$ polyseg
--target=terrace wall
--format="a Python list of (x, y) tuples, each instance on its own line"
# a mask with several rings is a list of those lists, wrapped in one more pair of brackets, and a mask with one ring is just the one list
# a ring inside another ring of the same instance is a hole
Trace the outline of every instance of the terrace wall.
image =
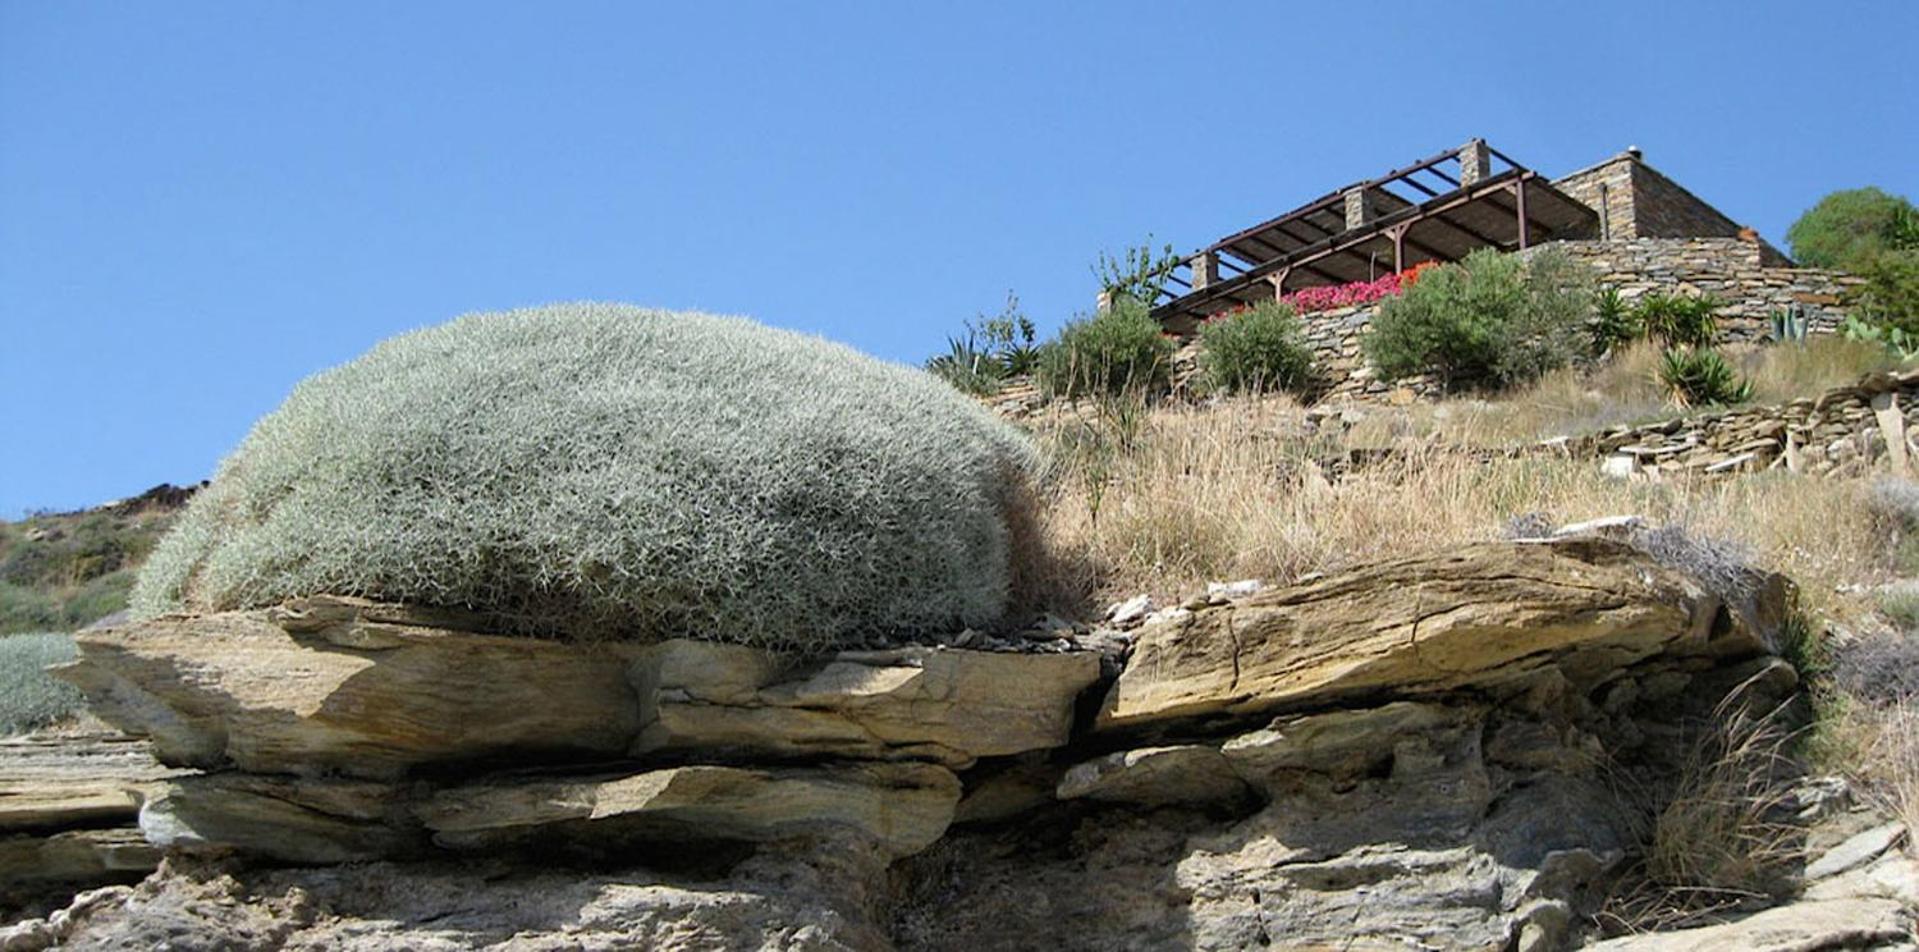
[(1772, 313), (1797, 305), (1803, 309), (1815, 332), (1835, 331), (1845, 317), (1844, 299), (1862, 280), (1842, 272), (1776, 265), (1765, 243), (1733, 238), (1640, 238), (1628, 240), (1555, 242), (1541, 247), (1557, 247), (1592, 267), (1601, 284), (1616, 288), (1629, 301), (1651, 291), (1712, 295), (1725, 305), (1719, 313), (1722, 340), (1729, 342), (1754, 342), (1768, 334)]
[[(1618, 289), (1629, 301), (1651, 291), (1713, 295), (1724, 304), (1719, 320), (1722, 342), (1754, 343), (1769, 335), (1771, 314), (1794, 305), (1802, 306), (1814, 332), (1834, 332), (1844, 317), (1843, 299), (1861, 280), (1841, 272), (1770, 265), (1764, 244), (1738, 238), (1644, 238), (1627, 240), (1554, 242), (1540, 247), (1557, 247), (1592, 268), (1598, 281)], [(1301, 315), (1304, 331), (1323, 379), (1322, 399), (1403, 402), (1437, 395), (1436, 386), (1424, 378), (1386, 384), (1363, 358), (1360, 342), (1378, 308), (1377, 302)]]

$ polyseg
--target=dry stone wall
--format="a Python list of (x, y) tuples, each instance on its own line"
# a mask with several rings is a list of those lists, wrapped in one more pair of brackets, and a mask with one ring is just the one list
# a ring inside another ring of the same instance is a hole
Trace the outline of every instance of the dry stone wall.
[[(1813, 332), (1834, 332), (1845, 317), (1843, 302), (1860, 279), (1830, 270), (1768, 266), (1766, 245), (1738, 238), (1640, 238), (1610, 241), (1563, 241), (1540, 246), (1558, 248), (1592, 268), (1599, 283), (1616, 288), (1629, 302), (1651, 291), (1715, 296), (1724, 304), (1719, 321), (1722, 340), (1730, 343), (1757, 342), (1769, 334), (1772, 314), (1795, 306), (1803, 310)], [(1373, 303), (1301, 315), (1304, 331), (1322, 378), (1319, 398), (1371, 402), (1401, 402), (1438, 395), (1438, 387), (1428, 378), (1419, 378), (1391, 384), (1381, 380), (1363, 356), (1360, 342), (1379, 306)]]
[(1639, 426), (1616, 427), (1590, 436), (1546, 444), (1548, 448), (1563, 446), (1575, 456), (1603, 459), (1606, 470), (1613, 475), (1719, 475), (1779, 468), (1817, 475), (1847, 475), (1884, 464), (1896, 473), (1908, 473), (1911, 456), (1919, 450), (1912, 437), (1919, 428), (1919, 369), (1902, 373), (1869, 375), (1855, 385), (1779, 405), (1733, 410)]
[(1543, 247), (1559, 248), (1592, 268), (1601, 284), (1615, 288), (1629, 301), (1653, 291), (1714, 296), (1725, 305), (1718, 315), (1722, 339), (1729, 342), (1754, 342), (1770, 332), (1770, 318), (1775, 312), (1796, 307), (1804, 311), (1814, 332), (1833, 332), (1845, 317), (1844, 300), (1861, 282), (1857, 277), (1830, 270), (1776, 266), (1766, 263), (1769, 256), (1764, 243), (1736, 238), (1637, 238), (1628, 240), (1556, 242)]

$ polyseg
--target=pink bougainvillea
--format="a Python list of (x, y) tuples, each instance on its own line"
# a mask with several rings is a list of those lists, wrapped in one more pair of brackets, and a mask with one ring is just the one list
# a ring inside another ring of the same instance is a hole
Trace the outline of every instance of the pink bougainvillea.
[(1341, 285), (1310, 287), (1282, 296), (1281, 300), (1293, 305), (1297, 311), (1304, 313), (1373, 302), (1400, 292), (1402, 288), (1402, 273), (1389, 273), (1371, 281), (1353, 282)]
[[(1413, 286), (1424, 273), (1441, 265), (1438, 261), (1426, 261), (1404, 271), (1385, 274), (1373, 280), (1354, 282), (1338, 285), (1307, 287), (1281, 296), (1278, 300), (1302, 314), (1370, 303), (1401, 293)], [(1240, 304), (1236, 307), (1216, 313), (1205, 319), (1209, 322), (1229, 319), (1251, 308), (1251, 304)]]

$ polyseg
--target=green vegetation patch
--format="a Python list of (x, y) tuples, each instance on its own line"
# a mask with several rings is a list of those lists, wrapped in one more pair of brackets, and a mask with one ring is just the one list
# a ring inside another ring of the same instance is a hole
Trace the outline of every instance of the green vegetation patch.
[(1466, 386), (1508, 386), (1529, 381), (1591, 349), (1595, 299), (1588, 270), (1556, 249), (1546, 248), (1528, 258), (1483, 249), (1473, 252), (1461, 262), (1431, 269), (1401, 295), (1385, 300), (1362, 342), (1367, 356), (1385, 379), (1394, 380), (1420, 373), (1434, 373), (1447, 388)]
[(1222, 392), (1302, 391), (1307, 387), (1313, 370), (1312, 351), (1306, 343), (1301, 323), (1290, 305), (1276, 301), (1266, 301), (1246, 309), (1208, 319), (1200, 327), (1201, 351), (1200, 364), (1207, 388)]
[(35, 516), (16, 523), (0, 523), (0, 634), (75, 629), (126, 607), (136, 570), (171, 523), (172, 513), (168, 509), (124, 506), (82, 513)]
[(54, 678), (44, 670), (47, 666), (73, 660), (77, 651), (70, 636), (56, 633), (27, 633), (0, 636), (0, 736), (16, 735), (53, 724), (70, 716), (82, 707), (83, 699), (78, 689)]
[(303, 381), (281, 407), (260, 421), (149, 559), (133, 595), (136, 613), (247, 608), (321, 592), (469, 609), (506, 632), (587, 639), (649, 640), (679, 636), (818, 651), (897, 633), (996, 623), (1007, 610), (1034, 451), (1020, 433), (924, 372), (875, 360), (840, 345), (739, 319), (580, 303), (468, 317), (386, 341), (361, 358)]
[(1047, 394), (1067, 398), (1154, 392), (1165, 389), (1170, 380), (1172, 359), (1176, 346), (1151, 315), (1148, 306), (1130, 296), (1121, 295), (1108, 308), (1091, 317), (1069, 323), (1039, 352), (1036, 377)]

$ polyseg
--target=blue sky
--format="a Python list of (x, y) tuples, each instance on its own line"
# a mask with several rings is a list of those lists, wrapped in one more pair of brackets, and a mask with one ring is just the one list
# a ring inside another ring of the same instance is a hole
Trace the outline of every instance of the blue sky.
[(583, 298), (740, 314), (838, 339), (885, 358), (918, 362), (975, 312), (995, 312), (1010, 288), (1048, 330), (1091, 304), (1095, 255), (1153, 236), (1187, 250), (1323, 192), (1480, 136), (1529, 166), (1558, 175), (1638, 144), (1650, 163), (1777, 242), (1798, 213), (1830, 190), (1868, 184), (1919, 195), (1919, 72), (1910, 61), (1919, 3), (1369, 4), (1325, 4), (967, 3), (672, 4), (0, 2), (0, 516), (85, 506), (167, 482), (200, 480), (300, 378), (362, 352), (381, 338), (468, 312)]

